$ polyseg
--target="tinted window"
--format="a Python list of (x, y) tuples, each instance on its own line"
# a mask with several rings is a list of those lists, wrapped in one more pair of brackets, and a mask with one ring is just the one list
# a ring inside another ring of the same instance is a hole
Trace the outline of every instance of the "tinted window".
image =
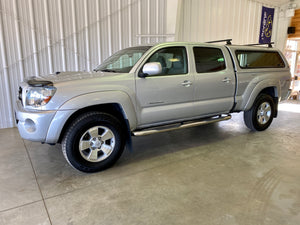
[(182, 74), (186, 74), (188, 70), (187, 67), (187, 60), (186, 49), (183, 47), (168, 47), (170, 48), (165, 48), (161, 49), (156, 52), (149, 58), (147, 62), (158, 62), (161, 64), (162, 68), (162, 73), (158, 75), (171, 75)]
[(239, 62), (240, 67), (243, 68), (280, 68), (285, 67), (284, 61), (282, 59), (278, 52), (266, 51), (242, 51), (238, 50), (240, 51), (236, 51), (237, 58)]
[(224, 56), (221, 50), (217, 48), (198, 47), (194, 47), (193, 49), (195, 60), (197, 73), (203, 73), (220, 71), (225, 69), (226, 67), (225, 63)]

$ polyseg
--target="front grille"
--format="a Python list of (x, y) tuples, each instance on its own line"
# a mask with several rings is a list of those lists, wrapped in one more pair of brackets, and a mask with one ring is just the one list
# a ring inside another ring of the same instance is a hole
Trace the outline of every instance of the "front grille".
[(18, 98), (22, 103), (22, 87), (19, 87), (18, 94)]

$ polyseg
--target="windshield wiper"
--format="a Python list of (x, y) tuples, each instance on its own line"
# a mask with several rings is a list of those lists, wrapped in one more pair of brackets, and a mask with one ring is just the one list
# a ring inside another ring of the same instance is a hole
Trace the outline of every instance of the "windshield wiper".
[(110, 69), (104, 69), (99, 71), (106, 72), (111, 72), (116, 73), (117, 71)]

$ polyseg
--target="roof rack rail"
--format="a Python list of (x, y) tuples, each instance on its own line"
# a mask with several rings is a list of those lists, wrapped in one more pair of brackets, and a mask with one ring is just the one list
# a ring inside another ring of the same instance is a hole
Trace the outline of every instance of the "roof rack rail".
[(208, 43), (215, 43), (222, 42), (226, 42), (227, 45), (231, 45), (231, 43), (232, 39), (225, 39), (221, 40), (218, 40), (205, 42)]
[(269, 49), (270, 48), (274, 47), (271, 45), (275, 43), (273, 42), (269, 42), (271, 43), (263, 43), (251, 44), (247, 44), (244, 46), (257, 46), (264, 45), (268, 45)]

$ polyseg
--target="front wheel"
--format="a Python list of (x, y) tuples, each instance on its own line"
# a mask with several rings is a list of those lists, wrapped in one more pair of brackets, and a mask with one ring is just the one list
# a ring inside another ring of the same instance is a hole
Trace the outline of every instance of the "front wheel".
[(255, 101), (253, 105), (250, 110), (244, 112), (244, 121), (247, 127), (252, 130), (255, 131), (262, 131), (268, 128), (272, 122), (274, 115), (275, 110), (275, 106), (273, 98), (269, 95), (265, 94), (260, 94)]
[(124, 139), (120, 122), (116, 118), (109, 114), (97, 112), (89, 112), (78, 117), (69, 127), (62, 141), (62, 148), (65, 158), (72, 167), (83, 172), (97, 172), (109, 168), (118, 160), (122, 153), (124, 148)]

